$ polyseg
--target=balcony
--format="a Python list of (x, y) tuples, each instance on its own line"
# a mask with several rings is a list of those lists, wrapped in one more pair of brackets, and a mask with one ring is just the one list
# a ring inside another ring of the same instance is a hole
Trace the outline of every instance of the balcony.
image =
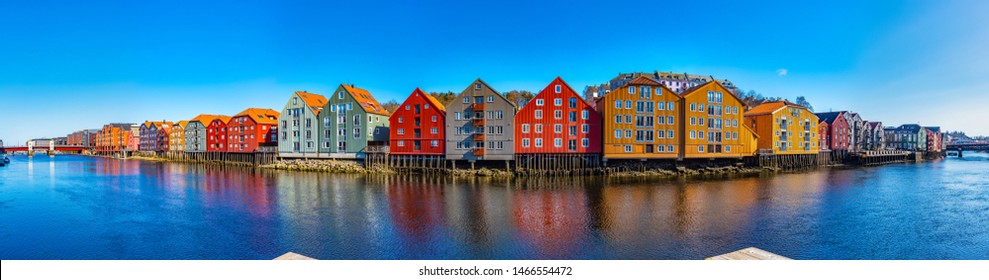
[(476, 104), (472, 104), (471, 109), (476, 112), (483, 111), (484, 111), (484, 103), (474, 103)]
[(473, 126), (484, 126), (485, 124), (485, 122), (483, 118), (474, 118), (472, 121)]
[(484, 156), (485, 152), (484, 148), (474, 148), (473, 152), (472, 152), (474, 156)]
[(485, 134), (481, 133), (477, 133), (473, 135), (472, 140), (475, 141), (485, 141)]

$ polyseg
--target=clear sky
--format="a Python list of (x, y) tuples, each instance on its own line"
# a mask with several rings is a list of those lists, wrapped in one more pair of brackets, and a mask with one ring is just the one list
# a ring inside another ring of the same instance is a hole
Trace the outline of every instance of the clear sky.
[(606, 82), (619, 72), (660, 70), (713, 75), (731, 80), (742, 89), (788, 98), (805, 95), (817, 111), (852, 110), (889, 125), (918, 123), (989, 136), (989, 16), (989, 1), (627, 1), (400, 1), (394, 4), (383, 1), (160, 1), (34, 1), (0, 1), (0, 138), (9, 144), (37, 137), (63, 136), (75, 130), (101, 127), (103, 123), (190, 119), (199, 113), (235, 114), (247, 107), (281, 108), (294, 89), (327, 94), (342, 82), (370, 90), (380, 101), (403, 100), (416, 86), (428, 91), (460, 91), (479, 76), (501, 92), (516, 89), (538, 91), (558, 75), (580, 91), (586, 85)]

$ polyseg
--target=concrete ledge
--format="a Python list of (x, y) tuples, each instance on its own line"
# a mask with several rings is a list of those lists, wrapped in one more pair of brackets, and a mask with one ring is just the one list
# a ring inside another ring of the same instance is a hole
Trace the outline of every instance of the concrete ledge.
[(316, 260), (316, 259), (299, 254), (292, 252), (288, 252), (274, 259), (275, 260)]
[(766, 251), (754, 247), (750, 247), (744, 249), (725, 254), (707, 258), (707, 260), (792, 260), (789, 258), (785, 257)]

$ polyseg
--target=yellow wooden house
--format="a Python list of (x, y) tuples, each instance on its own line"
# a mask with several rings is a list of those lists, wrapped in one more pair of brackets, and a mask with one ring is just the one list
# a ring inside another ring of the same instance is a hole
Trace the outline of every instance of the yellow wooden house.
[(713, 80), (699, 86), (689, 89), (682, 94), (682, 104), (680, 110), (680, 121), (682, 129), (679, 138), (683, 146), (681, 157), (685, 159), (706, 158), (739, 158), (750, 155), (746, 143), (755, 135), (747, 135), (743, 126), (744, 103), (729, 90), (717, 81)]
[(818, 127), (819, 121), (817, 116), (807, 108), (787, 101), (779, 101), (764, 103), (759, 105), (745, 113), (745, 124), (751, 126), (759, 136), (758, 141), (758, 153), (765, 154), (817, 154), (819, 150)]

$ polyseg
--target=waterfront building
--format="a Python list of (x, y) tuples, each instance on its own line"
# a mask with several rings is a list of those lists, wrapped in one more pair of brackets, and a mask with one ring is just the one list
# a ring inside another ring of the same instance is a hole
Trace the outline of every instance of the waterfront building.
[(218, 118), (223, 118), (228, 116), (216, 115), (201, 114), (189, 121), (184, 127), (184, 152), (206, 152), (208, 144), (207, 135), (207, 126), (214, 120)]
[(835, 112), (815, 113), (821, 122), (827, 123), (827, 127), (829, 130), (827, 134), (829, 137), (828, 141), (828, 146), (821, 148), (826, 148), (837, 151), (848, 151), (850, 148), (851, 136), (852, 132), (849, 123), (848, 111), (839, 111)]
[(169, 129), (168, 146), (168, 152), (185, 152), (185, 129), (188, 125), (189, 121), (179, 121), (173, 126)]
[(856, 152), (862, 151), (864, 149), (866, 141), (866, 135), (865, 122), (858, 113), (851, 113), (847, 114), (848, 118), (849, 127), (851, 130), (849, 145), (849, 150)]
[(750, 125), (760, 137), (758, 143), (759, 154), (817, 154), (819, 150), (818, 124), (820, 123), (818, 117), (805, 107), (785, 101), (777, 101), (760, 104), (745, 113), (745, 123)]
[(277, 141), (278, 150), (280, 157), (316, 157), (318, 154), (318, 146), (321, 130), (319, 124), (319, 114), (328, 100), (323, 96), (318, 94), (301, 91), (297, 91), (292, 94), (278, 117), (279, 125), (278, 130), (280, 135)]
[(517, 106), (487, 84), (478, 78), (446, 105), (447, 112), (454, 115), (446, 119), (446, 127), (447, 133), (445, 150), (447, 160), (465, 160), (473, 162), (479, 160), (512, 160), (514, 156), (514, 118), (517, 112)]
[[(389, 114), (367, 90), (350, 85), (341, 84), (329, 97), (322, 109), (318, 114), (319, 118), (314, 120), (312, 124), (317, 127), (312, 136), (320, 144), (317, 150), (320, 157), (339, 158), (364, 158), (367, 151), (385, 152), (384, 147), (388, 145), (388, 138)], [(309, 136), (307, 133), (307, 144)]]
[[(682, 137), (682, 103), (684, 98), (660, 83), (646, 77), (639, 77), (614, 89), (596, 101), (595, 107), (601, 115), (602, 129), (602, 151), (604, 159), (677, 159), (681, 157)], [(532, 128), (536, 132), (548, 128)]]
[(232, 117), (221, 116), (223, 117), (216, 117), (206, 125), (207, 146), (206, 149), (207, 152), (227, 152), (227, 124)]
[(942, 144), (942, 134), (939, 126), (924, 126), (927, 136), (926, 143), (926, 151), (931, 152), (942, 152), (944, 148)]
[(887, 147), (894, 149), (908, 151), (927, 151), (927, 133), (926, 129), (917, 124), (905, 124), (898, 127), (889, 127), (885, 128)]
[(157, 129), (163, 122), (158, 122), (146, 121), (140, 125), (140, 136), (139, 151), (154, 151), (157, 146)]
[(87, 129), (83, 130), (77, 131), (66, 136), (66, 145), (79, 146), (89, 149), (95, 148), (96, 144), (96, 138), (101, 130), (99, 129)]
[(440, 156), (445, 155), (446, 115), (446, 110), (444, 105), (434, 98), (417, 87), (411, 94), (392, 114), (389, 118), (389, 139), (390, 153), (400, 155), (435, 155)]
[(742, 124), (743, 128), (740, 133), (740, 142), (743, 148), (743, 156), (749, 156), (756, 155), (758, 150), (758, 142), (760, 137), (755, 130), (746, 124)]
[(279, 113), (271, 109), (261, 108), (249, 108), (232, 117), (227, 123), (228, 134), (227, 137), (227, 151), (234, 153), (254, 153), (261, 147), (273, 147), (277, 146), (278, 119)]
[(725, 79), (716, 79), (712, 76), (706, 75), (698, 75), (686, 73), (664, 72), (654, 71), (652, 72), (642, 72), (620, 73), (607, 84), (609, 89), (615, 89), (639, 77), (645, 77), (657, 82), (665, 86), (669, 89), (678, 94), (682, 94), (689, 89), (705, 84), (711, 81), (716, 81), (726, 88), (729, 93), (737, 95), (738, 89), (733, 83)]
[[(682, 95), (681, 114), (680, 120), (684, 129), (681, 133), (680, 138), (683, 146), (681, 158), (737, 158), (746, 156), (745, 152), (750, 149), (743, 146), (744, 142), (740, 140), (741, 128), (744, 122), (745, 104), (727, 88), (720, 83), (714, 80), (685, 91)], [(769, 137), (760, 134), (759, 139)]]
[(157, 131), (157, 146), (154, 151), (157, 152), (166, 152), (170, 150), (170, 142), (169, 144), (171, 125), (162, 124)]
[(818, 128), (818, 146), (820, 150), (830, 150), (830, 143), (829, 145), (830, 137), (830, 131), (829, 124), (825, 121), (819, 119)]
[(135, 151), (138, 149), (137, 145), (140, 141), (140, 135), (141, 125), (130, 123), (111, 123), (103, 126), (96, 136), (96, 151), (101, 152)]
[(876, 121), (866, 123), (866, 128), (868, 131), (867, 140), (867, 144), (865, 149), (870, 150), (885, 150), (885, 129), (882, 122)]
[[(519, 110), (514, 118), (515, 125), (514, 134), (515, 154), (600, 154), (602, 150), (601, 138), (602, 122), (601, 115), (588, 103), (579, 96), (577, 92), (558, 76), (528, 103)], [(641, 120), (644, 128), (647, 117), (650, 124), (654, 124), (654, 110), (646, 111), (643, 105)], [(658, 96), (654, 99), (650, 97), (642, 100), (649, 100), (649, 109), (653, 109), (653, 103), (663, 98)], [(653, 135), (654, 126), (649, 126), (649, 135)], [(476, 134), (482, 138), (476, 140), (484, 141), (484, 134)], [(642, 88), (648, 88), (653, 89), (649, 85)]]

